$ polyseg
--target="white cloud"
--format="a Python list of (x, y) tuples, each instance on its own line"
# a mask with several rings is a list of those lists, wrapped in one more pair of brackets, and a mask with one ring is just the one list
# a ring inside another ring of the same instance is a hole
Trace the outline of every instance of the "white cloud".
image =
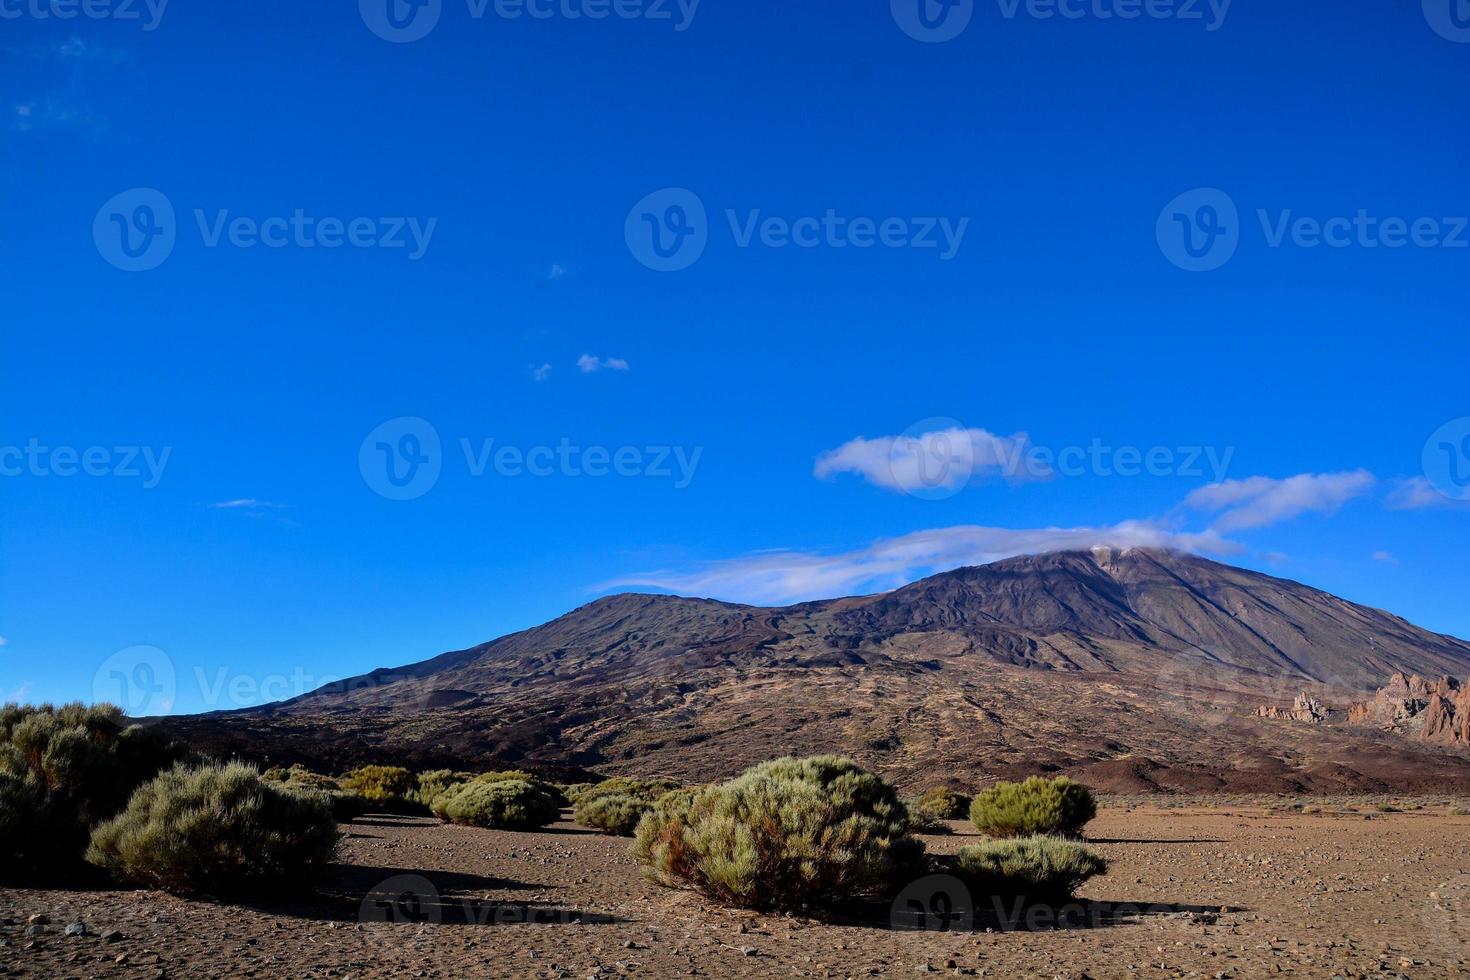
[[(1226, 536), (1230, 531), (1262, 528), (1309, 512), (1330, 513), (1346, 501), (1370, 491), (1376, 479), (1365, 471), (1331, 474), (1303, 474), (1285, 479), (1259, 477), (1215, 484), (1195, 490), (1166, 520), (1142, 519), (1091, 527), (1014, 529), (977, 526), (959, 526), (931, 529), (878, 541), (865, 548), (837, 553), (779, 550), (623, 576), (598, 588), (658, 588), (678, 593), (760, 604), (781, 604), (891, 589), (929, 575), (963, 566), (984, 564), (1018, 555), (1108, 547), (1150, 547), (1219, 555), (1240, 554), (1245, 547)], [(1179, 518), (1188, 509), (1219, 514), (1210, 527), (1197, 531), (1182, 530)], [(1262, 557), (1273, 565), (1287, 560), (1287, 555), (1268, 551)]]
[(1014, 483), (1049, 478), (1050, 470), (1037, 470), (1028, 461), (1029, 437), (1023, 432), (1006, 437), (997, 436), (983, 429), (954, 427), (915, 435), (886, 436), (870, 439), (861, 436), (818, 456), (812, 473), (819, 479), (831, 479), (842, 473), (855, 473), (873, 485), (907, 493), (922, 491), (954, 491), (975, 479), (998, 475)]
[(0, 636), (0, 647), (4, 647), (8, 642), (5, 636)]
[(606, 584), (601, 588), (654, 587), (686, 595), (707, 596), (758, 604), (780, 604), (895, 588), (927, 575), (964, 566), (984, 564), (1016, 555), (1103, 547), (1151, 547), (1227, 554), (1240, 549), (1208, 532), (1200, 534), (1177, 533), (1147, 521), (1130, 521), (1107, 527), (1020, 529), (962, 526), (926, 530), (879, 541), (866, 548), (837, 554), (791, 551), (766, 552), (729, 560), (704, 563), (682, 571), (661, 571), (630, 575)]
[(534, 381), (539, 382), (543, 382), (549, 378), (553, 370), (553, 366), (549, 363), (544, 363), (532, 369), (531, 374)]
[(1365, 469), (1347, 472), (1320, 474), (1303, 474), (1283, 479), (1257, 477), (1241, 480), (1229, 480), (1197, 489), (1188, 495), (1183, 505), (1189, 509), (1219, 513), (1212, 528), (1222, 533), (1264, 527), (1308, 513), (1331, 514), (1345, 503), (1372, 490), (1377, 479)]
[(1289, 556), (1283, 552), (1275, 551), (1271, 551), (1265, 553), (1261, 556), (1266, 562), (1274, 567), (1278, 567), (1285, 564), (1289, 561)]
[(629, 364), (625, 359), (613, 357), (603, 358), (585, 353), (578, 358), (576, 365), (582, 373), (594, 373), (602, 370), (629, 371)]
[(211, 509), (245, 509), (249, 510), (270, 509), (286, 509), (289, 505), (259, 500), (252, 498), (237, 499), (213, 503), (209, 505)]
[(1383, 550), (1379, 550), (1374, 552), (1371, 557), (1374, 561), (1398, 565), (1398, 561), (1394, 555), (1387, 551)]
[(547, 281), (555, 281), (563, 277), (566, 273), (566, 269), (561, 265), (557, 263), (553, 263), (548, 270), (546, 277)]
[(1423, 476), (1397, 480), (1385, 500), (1385, 506), (1394, 510), (1413, 510), (1433, 508), (1451, 508), (1470, 507), (1470, 501), (1456, 499), (1446, 495), (1437, 489)]

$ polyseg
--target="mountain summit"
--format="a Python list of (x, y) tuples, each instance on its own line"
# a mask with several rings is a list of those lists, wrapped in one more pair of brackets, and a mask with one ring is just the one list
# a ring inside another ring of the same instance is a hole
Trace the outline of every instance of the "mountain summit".
[(535, 765), (711, 777), (764, 758), (795, 752), (838, 751), (915, 782), (961, 772), (976, 779), (1039, 769), (1074, 771), (1112, 789), (1241, 789), (1354, 788), (1410, 784), (1439, 770), (1470, 778), (1470, 759), (1444, 764), (1423, 747), (1398, 743), (1381, 732), (1264, 723), (1252, 710), (1264, 699), (1289, 700), (1301, 689), (1344, 704), (1374, 690), (1392, 673), (1463, 676), (1470, 672), (1470, 644), (1293, 582), (1166, 550), (1100, 548), (1021, 557), (940, 573), (887, 593), (768, 608), (673, 596), (624, 594), (599, 599), (545, 625), (397, 669), (376, 671), (273, 706), (166, 722), (196, 738), (244, 747), (263, 741), (279, 756), (396, 757), (434, 763)]

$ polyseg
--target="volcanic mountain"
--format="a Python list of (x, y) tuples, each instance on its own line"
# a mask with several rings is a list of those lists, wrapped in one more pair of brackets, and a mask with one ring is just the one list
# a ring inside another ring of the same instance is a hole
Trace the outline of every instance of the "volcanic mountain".
[(198, 744), (270, 761), (304, 761), (335, 770), (364, 760), (481, 767), (511, 765), (554, 772), (657, 773), (701, 780), (728, 775), (756, 761), (789, 753), (841, 752), (911, 787), (946, 781), (972, 786), (1000, 776), (1063, 771), (1112, 791), (1470, 790), (1470, 755), (1343, 723), (1308, 724), (1257, 717), (1262, 702), (1290, 702), (1300, 691), (1344, 708), (1370, 694), (1391, 674), (1470, 675), (1470, 643), (1426, 631), (1392, 615), (1299, 584), (1172, 551), (1099, 549), (1016, 558), (939, 574), (887, 593), (768, 608), (665, 595), (617, 595), (597, 600), (545, 625), (397, 669), (381, 669), (285, 702), (243, 711), (158, 720)]

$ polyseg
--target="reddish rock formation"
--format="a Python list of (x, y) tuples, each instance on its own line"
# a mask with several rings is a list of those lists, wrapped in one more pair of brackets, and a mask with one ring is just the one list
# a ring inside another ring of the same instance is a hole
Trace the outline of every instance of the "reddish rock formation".
[(1441, 745), (1470, 745), (1470, 687), (1446, 676), (1432, 684), (1417, 675), (1406, 675), (1400, 672), (1392, 675), (1387, 686), (1379, 690), (1371, 700), (1353, 705), (1348, 714), (1348, 723), (1372, 725)]
[(1301, 692), (1296, 697), (1291, 708), (1283, 709), (1274, 705), (1260, 706), (1256, 713), (1259, 717), (1273, 719), (1282, 719), (1314, 724), (1325, 722), (1332, 712), (1318, 699)]

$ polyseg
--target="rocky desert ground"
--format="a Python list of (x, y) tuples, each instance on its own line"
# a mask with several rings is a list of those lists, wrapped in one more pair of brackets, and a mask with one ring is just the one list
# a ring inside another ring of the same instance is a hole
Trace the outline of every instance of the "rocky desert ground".
[[(564, 821), (538, 834), (490, 831), (398, 816), (367, 816), (345, 825), (341, 858), (315, 896), (289, 895), (249, 908), (190, 901), (150, 891), (0, 889), (0, 974), (8, 976), (170, 978), (219, 977), (813, 977), (911, 976), (925, 973), (1001, 977), (1446, 977), (1470, 974), (1470, 819), (1449, 801), (1344, 798), (1296, 802), (1267, 798), (1200, 800), (1108, 798), (1086, 834), (1113, 863), (1109, 874), (1087, 883), (1076, 904), (1061, 909), (996, 907), (982, 895), (967, 903), (951, 880), (916, 881), (891, 907), (845, 909), (828, 921), (740, 912), (716, 907), (695, 895), (646, 884), (627, 853), (627, 840), (599, 835)], [(951, 833), (925, 837), (931, 852), (948, 854), (972, 839), (973, 830), (956, 821)]]

